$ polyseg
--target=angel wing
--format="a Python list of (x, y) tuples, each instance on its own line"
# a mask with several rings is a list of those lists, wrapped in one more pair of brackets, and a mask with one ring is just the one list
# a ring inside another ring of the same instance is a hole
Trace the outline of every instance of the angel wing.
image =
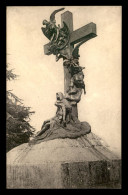
[(66, 8), (62, 8), (55, 10), (50, 16), (50, 20), (52, 23), (55, 19), (55, 14), (65, 9)]

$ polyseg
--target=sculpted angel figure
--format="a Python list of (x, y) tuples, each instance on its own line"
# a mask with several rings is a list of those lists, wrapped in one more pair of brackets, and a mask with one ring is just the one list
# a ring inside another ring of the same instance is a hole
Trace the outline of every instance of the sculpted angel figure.
[(60, 11), (65, 9), (63, 8), (56, 10), (50, 15), (50, 21), (48, 22), (47, 20), (43, 20), (42, 24), (45, 25), (45, 29), (44, 27), (41, 28), (43, 33), (44, 33), (44, 34), (50, 41), (50, 43), (52, 43), (56, 41), (58, 37), (60, 28), (59, 24), (58, 27), (56, 25), (55, 14)]
[(64, 10), (64, 8), (63, 8), (56, 10), (52, 13), (50, 17), (50, 21), (45, 20), (44, 19), (42, 24), (46, 26), (41, 28), (44, 35), (50, 40), (49, 47), (49, 51), (54, 55), (56, 55), (56, 62), (59, 59), (58, 56), (61, 52), (60, 51), (65, 48), (69, 41), (69, 31), (68, 27), (64, 21), (63, 23), (63, 27), (61, 28), (59, 24), (58, 26), (56, 25), (55, 14), (58, 12)]

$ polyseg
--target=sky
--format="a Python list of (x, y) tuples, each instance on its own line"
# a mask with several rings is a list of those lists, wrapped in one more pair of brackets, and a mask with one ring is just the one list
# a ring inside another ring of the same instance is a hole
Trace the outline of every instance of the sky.
[[(112, 149), (116, 149), (120, 154), (121, 150), (121, 6), (64, 6), (65, 10), (56, 14), (56, 20), (57, 24), (61, 24), (61, 14), (66, 11), (69, 11), (73, 13), (73, 26), (75, 30), (91, 22), (95, 23), (97, 27), (97, 37), (94, 38), (88, 41), (81, 46), (79, 51), (80, 55), (80, 65), (85, 67), (84, 72), (85, 77), (84, 80), (86, 87), (86, 95), (82, 95), (80, 103), (78, 105), (78, 113), (80, 121), (87, 121), (91, 126), (92, 132), (104, 139), (109, 144)], [(49, 20), (50, 15), (55, 9), (62, 8), (59, 6), (8, 6), (6, 11), (7, 17), (6, 25), (7, 27), (6, 33), (7, 45), (7, 61), (10, 65), (9, 68), (14, 70), (13, 72), (19, 76), (17, 80), (11, 81), (7, 83), (7, 89), (13, 89), (13, 93), (23, 100), (24, 106), (30, 106), (32, 111), (36, 111), (31, 117), (30, 124), (35, 127), (38, 132), (42, 125), (43, 121), (55, 116), (56, 108), (54, 104), (56, 100), (56, 92), (64, 92), (64, 81), (63, 62), (61, 58), (57, 63), (55, 60), (55, 56), (53, 55), (48, 56), (44, 54), (43, 46), (48, 43), (48, 39), (43, 34), (41, 30), (43, 20), (45, 19)]]

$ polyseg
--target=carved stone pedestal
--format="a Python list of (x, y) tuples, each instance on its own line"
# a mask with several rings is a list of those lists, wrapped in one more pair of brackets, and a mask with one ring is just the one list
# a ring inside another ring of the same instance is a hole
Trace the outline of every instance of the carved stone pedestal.
[(93, 188), (99, 189), (100, 188), (120, 188), (121, 168), (121, 161), (119, 157), (118, 157), (110, 151), (108, 146), (98, 137), (92, 133), (91, 133), (84, 136), (82, 136), (76, 139), (57, 139), (43, 142), (30, 146), (27, 144), (23, 144), (13, 149), (7, 153), (7, 188), (10, 189), (69, 189), (73, 188), (77, 189), (82, 188), (86, 189)]

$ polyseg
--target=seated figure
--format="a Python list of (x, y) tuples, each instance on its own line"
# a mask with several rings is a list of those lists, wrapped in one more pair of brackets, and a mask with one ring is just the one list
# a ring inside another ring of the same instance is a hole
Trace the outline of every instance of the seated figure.
[(56, 115), (52, 118), (48, 120), (44, 121), (43, 125), (42, 125), (41, 129), (36, 135), (36, 136), (40, 136), (41, 135), (47, 130), (50, 128), (52, 129), (56, 128), (57, 125), (65, 127), (67, 122), (68, 123), (71, 119), (71, 112), (72, 108), (68, 101), (64, 98), (63, 93), (59, 92), (57, 93), (56, 94), (56, 99), (57, 99), (55, 103), (56, 107), (57, 105), (57, 110)]
[(71, 119), (71, 114), (72, 108), (68, 100), (64, 98), (66, 97), (63, 96), (63, 93), (59, 92), (60, 93), (56, 93), (56, 96), (57, 100), (55, 104), (57, 106), (57, 110), (56, 114), (59, 115), (61, 113), (63, 124), (65, 127), (67, 122), (68, 123)]

